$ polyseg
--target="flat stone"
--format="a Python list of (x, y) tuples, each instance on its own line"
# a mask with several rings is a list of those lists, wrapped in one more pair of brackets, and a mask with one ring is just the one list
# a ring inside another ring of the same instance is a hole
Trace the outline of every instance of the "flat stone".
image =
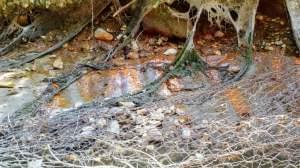
[(15, 87), (15, 83), (11, 81), (0, 81), (0, 88), (14, 88)]
[(234, 65), (230, 66), (229, 65), (228, 71), (231, 72), (236, 73), (240, 71), (240, 66)]
[(131, 102), (119, 102), (119, 105), (126, 107), (131, 108), (136, 106), (135, 103)]
[(214, 37), (219, 38), (221, 38), (225, 36), (225, 34), (221, 31), (216, 31), (214, 35)]
[(164, 53), (164, 55), (171, 56), (176, 55), (178, 52), (178, 50), (174, 48), (169, 48), (171, 49), (167, 49)]
[(97, 40), (106, 41), (111, 41), (115, 38), (114, 37), (112, 34), (101, 28), (100, 28), (96, 29), (96, 30), (94, 35)]
[(61, 58), (60, 57), (56, 59), (53, 63), (53, 67), (57, 69), (63, 69), (64, 65), (64, 64)]
[(108, 130), (109, 132), (117, 134), (120, 134), (120, 126), (118, 122), (119, 121), (114, 120), (112, 122), (111, 120)]
[(138, 59), (139, 58), (139, 54), (136, 52), (129, 52), (127, 56), (129, 59)]

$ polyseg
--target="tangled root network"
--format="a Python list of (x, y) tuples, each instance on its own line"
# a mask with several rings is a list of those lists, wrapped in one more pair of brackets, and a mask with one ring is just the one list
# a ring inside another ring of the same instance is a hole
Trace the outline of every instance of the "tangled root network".
[[(107, 104), (103, 103), (96, 103), (91, 106), (69, 111), (49, 112), (47, 108), (41, 110), (34, 116), (20, 117), (16, 119), (8, 117), (6, 121), (0, 124), (0, 167), (22, 167), (37, 168), (41, 167), (110, 168), (176, 168), (225, 167), (259, 167), (298, 168), (300, 164), (300, 121), (299, 117), (300, 87), (299, 67), (293, 66), (281, 72), (270, 72), (224, 86), (213, 86), (205, 90), (198, 90), (173, 97), (159, 102), (149, 103), (139, 107), (115, 107), (116, 103)], [(208, 13), (209, 20), (220, 25), (222, 21), (227, 21), (233, 24), (237, 32), (240, 44), (248, 43), (248, 38), (253, 36), (254, 21), (258, 0), (186, 0), (191, 6)], [(247, 118), (237, 117), (234, 108), (250, 111), (252, 115)], [(192, 109), (188, 116), (182, 113), (182, 109), (175, 107), (176, 103), (188, 106)], [(232, 99), (240, 100), (238, 104), (231, 105), (226, 95), (235, 95)], [(8, 0), (0, 0), (0, 6), (7, 4)], [(150, 0), (155, 4), (162, 1)], [(57, 1), (45, 0), (45, 3)], [(15, 0), (9, 2), (24, 2)], [(74, 2), (57, 0), (61, 2)]]

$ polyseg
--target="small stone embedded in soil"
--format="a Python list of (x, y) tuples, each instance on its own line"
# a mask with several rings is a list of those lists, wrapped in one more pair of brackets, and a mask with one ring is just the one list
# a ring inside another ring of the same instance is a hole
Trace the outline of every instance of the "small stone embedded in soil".
[(171, 49), (167, 49), (164, 53), (164, 55), (171, 56), (176, 55), (178, 52), (178, 50), (174, 48), (169, 48)]
[(225, 36), (225, 34), (221, 31), (216, 31), (214, 35), (214, 37), (219, 38), (221, 38)]
[(191, 121), (191, 117), (187, 115), (180, 115), (182, 116), (178, 116), (177, 118), (180, 124), (184, 124), (182, 125), (189, 124)]
[(139, 54), (136, 52), (129, 52), (127, 56), (129, 60), (130, 59), (138, 59), (139, 58)]
[(167, 97), (172, 95), (172, 93), (168, 88), (166, 84), (162, 84), (162, 85), (158, 91), (158, 95), (162, 96), (163, 97)]
[(219, 56), (222, 55), (221, 51), (219, 50), (215, 50), (214, 53), (215, 54)]
[(159, 129), (155, 128), (153, 129), (151, 129), (146, 132), (143, 136), (147, 142), (154, 142), (152, 141), (156, 142), (160, 142), (163, 141), (163, 137), (161, 131)]
[(115, 38), (114, 37), (112, 34), (101, 28), (97, 28), (94, 34), (94, 35), (97, 40), (106, 41), (111, 41)]
[(132, 50), (134, 51), (138, 51), (139, 49), (139, 45), (138, 47), (137, 41), (133, 40), (131, 43)]
[(53, 67), (57, 69), (63, 69), (64, 65), (64, 64), (61, 58), (60, 57), (56, 59), (53, 63)]
[(11, 81), (0, 81), (0, 88), (14, 88), (15, 87), (15, 83)]
[(163, 110), (158, 109), (157, 111), (153, 111), (151, 114), (151, 118), (152, 120), (156, 120), (160, 121), (164, 120), (164, 115), (162, 111)]
[(79, 159), (77, 155), (75, 154), (70, 154), (65, 157), (66, 160), (72, 162), (80, 160)]
[(228, 71), (234, 73), (238, 73), (240, 70), (240, 66), (236, 65), (231, 65), (233, 66), (229, 66)]
[(256, 18), (257, 20), (262, 21), (264, 20), (264, 16), (262, 15), (257, 15)]
[(118, 122), (119, 121), (114, 120), (112, 121), (111, 121), (109, 126), (108, 131), (115, 134), (120, 134), (120, 126)]
[(182, 137), (186, 139), (191, 138), (191, 136), (192, 132), (190, 128), (185, 127), (183, 128), (182, 129)]
[(102, 118), (101, 118), (97, 121), (96, 122), (96, 126), (100, 128), (105, 128), (103, 127), (107, 126), (107, 122), (106, 119)]
[(183, 86), (182, 86), (177, 78), (173, 78), (173, 79), (168, 80), (168, 87), (170, 91), (174, 92), (178, 92), (182, 90)]
[(125, 107), (131, 108), (136, 106), (135, 103), (131, 102), (119, 102), (118, 104)]
[(268, 51), (273, 51), (275, 49), (271, 46), (266, 46), (264, 49)]

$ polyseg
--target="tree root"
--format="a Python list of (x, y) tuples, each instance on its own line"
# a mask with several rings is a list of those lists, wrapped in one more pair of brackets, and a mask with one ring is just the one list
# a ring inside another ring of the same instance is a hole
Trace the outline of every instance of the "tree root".
[(13, 50), (16, 47), (23, 41), (21, 40), (32, 40), (38, 37), (59, 26), (59, 17), (54, 14), (51, 13), (51, 14), (47, 12), (47, 13), (37, 17), (32, 23), (24, 27), (20, 26), (14, 19), (13, 22), (1, 36), (2, 40), (8, 40), (9, 36), (11, 36), (16, 33), (17, 35), (16, 37), (12, 39), (10, 43), (6, 46), (0, 49), (0, 56), (2, 56)]
[[(153, 7), (152, 3), (149, 4), (149, 2), (144, 0), (136, 0), (136, 5), (137, 9), (136, 9), (132, 19), (130, 22), (126, 31), (122, 37), (122, 38), (119, 43), (104, 56), (103, 61), (106, 62), (110, 60), (116, 53), (128, 45), (135, 36), (138, 31), (140, 27), (140, 25), (145, 15), (150, 12)], [(97, 66), (98, 65), (94, 65), (95, 69)]]

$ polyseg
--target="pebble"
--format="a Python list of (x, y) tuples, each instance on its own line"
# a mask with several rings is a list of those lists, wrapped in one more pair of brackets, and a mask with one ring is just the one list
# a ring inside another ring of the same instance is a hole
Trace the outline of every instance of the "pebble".
[(135, 103), (131, 102), (119, 102), (119, 105), (126, 107), (131, 108), (136, 106)]
[(129, 60), (130, 59), (138, 59), (139, 58), (139, 54), (136, 52), (129, 52), (127, 56)]
[(101, 28), (97, 28), (95, 32), (95, 35), (94, 35), (97, 40), (106, 41), (111, 41), (115, 38), (114, 37), (112, 34)]
[(146, 140), (148, 142), (153, 142), (151, 141), (159, 142), (163, 141), (163, 137), (161, 131), (159, 129), (155, 128), (153, 129), (151, 129), (146, 132), (143, 136)]
[(181, 115), (183, 116), (178, 116), (177, 119), (179, 122), (179, 123), (183, 125), (188, 124), (191, 122), (191, 116), (185, 115)]
[(156, 120), (160, 121), (164, 120), (164, 115), (161, 110), (158, 110), (151, 113), (151, 118), (152, 120)]
[(131, 43), (132, 50), (134, 51), (138, 51), (139, 49), (139, 45), (138, 47), (137, 41), (133, 40)]
[(62, 60), (60, 57), (56, 59), (55, 60), (53, 63), (53, 67), (57, 69), (63, 69), (64, 65)]
[(171, 49), (167, 49), (163, 54), (168, 56), (172, 56), (177, 54), (178, 52), (178, 50), (174, 48), (169, 48)]
[(214, 53), (215, 54), (219, 56), (222, 55), (221, 51), (219, 50), (215, 50)]
[(118, 122), (119, 121), (114, 120), (112, 121), (111, 121), (109, 126), (108, 131), (115, 134), (120, 134), (120, 126)]
[(275, 49), (271, 46), (266, 46), (264, 49), (268, 51), (273, 51)]
[(182, 137), (186, 139), (190, 138), (192, 133), (190, 132), (192, 132), (190, 128), (185, 127), (183, 128), (182, 129)]
[(159, 89), (158, 91), (158, 95), (163, 97), (167, 97), (172, 95), (172, 93), (169, 89), (165, 83), (163, 84), (162, 85)]
[(177, 78), (173, 78), (173, 79), (168, 80), (168, 86), (169, 90), (173, 92), (177, 92), (181, 91), (184, 86), (181, 85), (183, 84), (180, 84), (179, 80)]
[(229, 72), (238, 73), (240, 70), (240, 66), (234, 65), (230, 65), (232, 66), (229, 66), (228, 70)]
[(87, 127), (83, 127), (82, 130), (81, 134), (79, 135), (86, 136), (91, 136), (92, 135), (94, 130), (95, 130), (95, 128), (91, 126), (85, 126)]
[(0, 88), (14, 88), (15, 86), (14, 82), (10, 81), (3, 81), (5, 82), (0, 81)]
[(216, 31), (214, 35), (214, 37), (219, 38), (221, 38), (225, 36), (225, 34), (221, 31)]
[(274, 45), (280, 46), (284, 43), (280, 40), (278, 41), (273, 42), (276, 44)]
[(75, 154), (70, 154), (68, 155), (64, 158), (68, 161), (73, 162), (79, 160), (78, 156)]
[(260, 15), (257, 15), (256, 18), (257, 20), (262, 21), (264, 20), (264, 16)]
[(105, 128), (103, 127), (107, 126), (107, 122), (106, 119), (102, 118), (100, 119), (96, 122), (97, 127), (101, 128)]

